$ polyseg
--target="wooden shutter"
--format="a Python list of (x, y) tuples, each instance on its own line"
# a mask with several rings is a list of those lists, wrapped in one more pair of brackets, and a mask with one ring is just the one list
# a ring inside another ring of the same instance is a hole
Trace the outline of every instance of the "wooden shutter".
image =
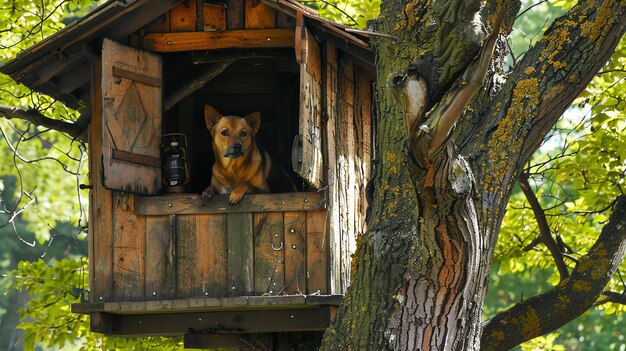
[(304, 24), (302, 13), (298, 12), (296, 19), (296, 57), (300, 66), (299, 135), (294, 143), (297, 150), (297, 156), (293, 158), (293, 167), (295, 171), (314, 187), (321, 188), (323, 184), (323, 168), (321, 115), (322, 111), (321, 94), (321, 80), (322, 76), (319, 44)]
[(103, 151), (104, 185), (108, 188), (141, 194), (157, 194), (161, 188), (160, 144), (162, 111), (162, 66), (160, 57), (150, 53), (124, 46), (105, 38), (103, 45), (102, 68), (103, 110)]

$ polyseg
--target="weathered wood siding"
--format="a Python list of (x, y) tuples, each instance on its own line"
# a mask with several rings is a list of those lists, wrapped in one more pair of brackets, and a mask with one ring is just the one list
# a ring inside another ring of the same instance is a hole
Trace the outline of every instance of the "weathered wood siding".
[[(197, 202), (199, 208), (200, 200), (198, 195), (138, 196), (99, 188), (100, 193), (109, 193), (112, 201), (94, 209), (108, 209), (110, 216), (95, 216), (92, 255), (93, 277), (91, 302), (132, 301), (232, 296), (329, 293), (327, 212), (320, 193), (311, 193), (256, 195), (283, 205), (287, 211), (277, 211), (268, 206), (261, 206), (254, 210), (255, 195), (246, 195), (238, 206), (223, 208), (223, 199), (217, 197), (215, 203), (209, 202), (202, 212), (171, 214), (171, 207)], [(240, 205), (251, 212), (241, 212), (236, 208)]]
[(329, 193), (330, 260), (331, 286), (331, 293), (344, 293), (349, 284), (351, 267), (351, 256), (356, 248), (356, 238), (366, 230), (365, 218), (367, 207), (366, 188), (370, 175), (370, 166), (372, 158), (372, 117), (371, 119), (373, 77), (350, 61), (343, 59), (340, 53), (334, 45), (326, 43), (324, 49), (324, 58), (325, 76), (324, 95), (326, 152), (325, 161), (327, 171), (326, 182)]
[(224, 30), (274, 28), (278, 27), (283, 28), (295, 26), (295, 21), (290, 17), (271, 8), (258, 0), (225, 0), (224, 3), (207, 4), (202, 1), (195, 0), (182, 3), (169, 11), (169, 32), (183, 32)]

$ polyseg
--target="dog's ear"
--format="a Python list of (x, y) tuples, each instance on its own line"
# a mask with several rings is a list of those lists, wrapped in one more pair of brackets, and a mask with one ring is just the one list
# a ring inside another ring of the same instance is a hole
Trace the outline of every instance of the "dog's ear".
[(252, 129), (253, 130), (253, 134), (256, 135), (260, 127), (261, 121), (261, 116), (260, 112), (253, 112), (244, 117)]
[(217, 123), (222, 116), (216, 109), (209, 105), (205, 105), (204, 112), (206, 126), (212, 136), (215, 127)]

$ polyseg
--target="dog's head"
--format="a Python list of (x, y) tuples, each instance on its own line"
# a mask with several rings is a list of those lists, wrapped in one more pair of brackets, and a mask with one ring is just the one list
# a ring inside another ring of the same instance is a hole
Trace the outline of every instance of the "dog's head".
[(259, 130), (261, 119), (259, 112), (254, 112), (244, 117), (234, 116), (224, 116), (211, 106), (206, 105), (204, 110), (206, 126), (212, 137), (215, 151), (222, 157), (235, 159), (245, 155), (251, 148), (254, 143), (254, 137)]

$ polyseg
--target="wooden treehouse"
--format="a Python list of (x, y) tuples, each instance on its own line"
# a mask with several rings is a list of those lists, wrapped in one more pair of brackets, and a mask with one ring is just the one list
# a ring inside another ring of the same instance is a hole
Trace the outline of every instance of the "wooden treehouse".
[[(185, 335), (186, 347), (236, 346), (245, 339), (268, 333), (323, 331), (329, 324), (349, 282), (350, 260), (357, 234), (364, 232), (366, 204), (365, 190), (370, 171), (375, 120), (371, 112), (375, 71), (367, 37), (318, 17), (315, 13), (290, 0), (137, 0), (106, 2), (85, 17), (21, 53), (17, 58), (1, 67), (1, 71), (34, 90), (45, 93), (82, 112), (79, 122), (84, 124), (89, 147), (90, 171), (89, 263), (89, 302), (73, 305), (73, 312), (91, 315), (91, 330), (120, 336)], [(198, 194), (209, 184), (213, 159), (210, 134), (205, 127), (203, 109), (208, 103), (224, 114), (244, 115), (260, 110), (262, 118), (258, 139), (283, 167), (290, 170), (300, 192), (281, 194), (248, 194), (236, 206), (228, 206), (227, 195), (219, 195), (205, 205)], [(176, 194), (163, 193), (161, 136), (179, 132), (186, 136), (189, 182)]]

